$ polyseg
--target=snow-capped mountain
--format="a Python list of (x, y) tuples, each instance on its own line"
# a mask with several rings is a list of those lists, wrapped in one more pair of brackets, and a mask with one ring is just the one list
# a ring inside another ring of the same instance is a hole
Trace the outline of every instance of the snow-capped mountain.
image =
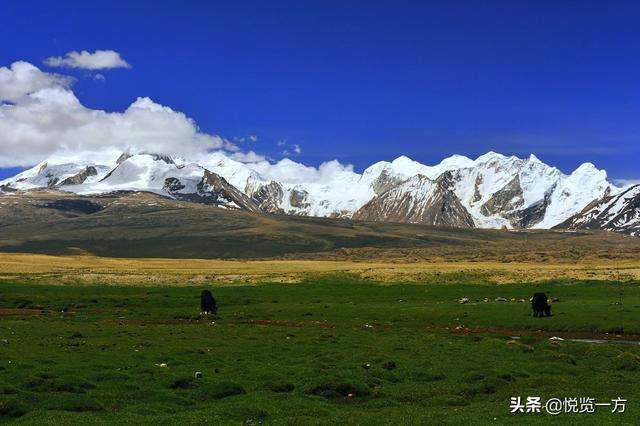
[(570, 218), (558, 227), (572, 229), (599, 229), (611, 231), (621, 232), (636, 236), (640, 236), (640, 185), (635, 185), (625, 189), (616, 195), (608, 196), (590, 203), (581, 213)]
[(474, 220), (455, 194), (451, 189), (452, 184), (450, 172), (446, 172), (433, 180), (421, 174), (417, 174), (375, 197), (361, 208), (354, 215), (354, 219), (381, 221), (417, 223), (439, 226), (470, 228), (475, 227)]
[(43, 188), (55, 189), (77, 193), (82, 195), (129, 191), (151, 192), (177, 199), (216, 205), (222, 207), (235, 208), (258, 211), (258, 205), (249, 197), (229, 183), (222, 177), (197, 164), (172, 159), (167, 156), (143, 153), (136, 155), (123, 155), (112, 165), (60, 164), (51, 164), (44, 162), (7, 180), (0, 182), (0, 186), (5, 192)]
[(48, 162), (44, 162), (32, 168), (23, 172), (10, 179), (0, 182), (1, 187), (25, 190), (40, 188), (50, 188), (73, 184), (95, 183), (101, 180), (111, 169), (109, 166), (89, 164), (70, 163), (54, 164), (49, 165)]
[(567, 176), (556, 168), (545, 164), (533, 155), (524, 159), (490, 152), (475, 159), (454, 155), (433, 166), (425, 165), (402, 156), (390, 162), (384, 161), (373, 164), (360, 174), (335, 161), (323, 164), (317, 169), (286, 159), (274, 164), (266, 162), (240, 163), (219, 151), (195, 161), (148, 153), (124, 154), (114, 161), (106, 164), (81, 163), (49, 160), (0, 183), (0, 192), (46, 188), (85, 194), (95, 194), (119, 191), (146, 191), (177, 199), (268, 213), (309, 216), (354, 218), (363, 220), (407, 222), (460, 227), (507, 228), (552, 228), (579, 214), (588, 206), (610, 200), (626, 191), (608, 182), (606, 173), (587, 162)]

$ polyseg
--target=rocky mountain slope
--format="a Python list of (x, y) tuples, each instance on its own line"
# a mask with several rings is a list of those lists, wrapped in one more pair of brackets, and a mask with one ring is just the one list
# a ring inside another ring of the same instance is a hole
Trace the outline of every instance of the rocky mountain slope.
[(162, 155), (148, 154), (141, 154), (132, 156), (122, 155), (113, 166), (97, 165), (71, 164), (50, 165), (47, 161), (8, 180), (0, 183), (7, 190), (26, 190), (42, 188), (56, 189), (83, 194), (96, 194), (126, 191), (151, 192), (177, 199), (215, 205), (221, 207), (259, 211), (258, 204), (219, 175), (197, 164), (187, 164)]
[(410, 178), (375, 197), (356, 212), (353, 219), (378, 221), (401, 222), (465, 228), (475, 228), (473, 218), (451, 189), (451, 172), (446, 172), (434, 180), (419, 174)]
[(549, 230), (504, 231), (500, 230), (448, 228), (417, 224), (407, 224), (252, 213), (243, 209), (214, 208), (210, 205), (177, 200), (147, 192), (118, 192), (88, 196), (48, 189), (3, 194), (0, 199), (0, 252), (41, 253), (67, 255), (91, 254), (108, 257), (179, 258), (265, 258), (282, 256), (311, 259), (394, 260), (402, 261), (435, 260), (450, 262), (456, 260), (515, 262), (573, 262), (588, 259), (638, 259), (640, 254), (640, 240), (613, 233), (594, 231), (564, 232)]
[(583, 211), (557, 226), (558, 228), (579, 229), (594, 229), (621, 232), (636, 236), (640, 236), (640, 185), (636, 185), (628, 188), (616, 195), (607, 196), (588, 205)]
[[(470, 228), (508, 228), (597, 227), (632, 233), (638, 209), (637, 203), (620, 201), (630, 189), (617, 187), (608, 181), (606, 172), (587, 162), (567, 176), (556, 168), (545, 164), (533, 155), (524, 159), (490, 152), (475, 159), (454, 155), (433, 166), (425, 165), (402, 156), (390, 162), (384, 161), (373, 164), (360, 174), (334, 161), (322, 165), (317, 169), (286, 159), (274, 164), (265, 162), (243, 163), (232, 159), (219, 151), (195, 161), (150, 153), (124, 154), (113, 161), (102, 164), (49, 160), (0, 183), (2, 193), (46, 188), (86, 195), (104, 194), (116, 191), (150, 192), (170, 198), (214, 205), (225, 208), (280, 214), (399, 222)], [(608, 203), (626, 204), (614, 223), (593, 221), (594, 212), (586, 213), (582, 210), (596, 206), (603, 210)]]

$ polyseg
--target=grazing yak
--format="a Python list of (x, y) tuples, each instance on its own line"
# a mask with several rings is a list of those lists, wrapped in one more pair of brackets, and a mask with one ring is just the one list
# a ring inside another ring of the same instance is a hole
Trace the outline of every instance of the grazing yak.
[(531, 300), (533, 312), (533, 316), (536, 317), (551, 316), (551, 307), (547, 295), (544, 293), (540, 292), (534, 294)]
[(217, 304), (215, 299), (212, 294), (209, 290), (204, 290), (201, 294), (201, 312), (203, 315), (212, 314), (217, 314)]

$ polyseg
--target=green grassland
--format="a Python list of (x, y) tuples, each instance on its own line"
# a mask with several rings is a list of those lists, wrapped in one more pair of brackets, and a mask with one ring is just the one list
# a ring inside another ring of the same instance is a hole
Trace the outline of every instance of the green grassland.
[[(530, 423), (639, 424), (640, 412), (640, 345), (596, 344), (548, 340), (551, 336), (640, 338), (640, 282), (572, 281), (501, 285), (482, 283), (430, 285), (411, 283), (386, 286), (358, 280), (350, 275), (311, 276), (299, 284), (272, 284), (211, 287), (221, 307), (217, 318), (199, 317), (199, 292), (203, 287), (110, 287), (28, 285), (2, 282), (0, 294), (0, 421), (22, 424), (88, 424), (92, 423), (167, 424), (355, 424)], [(630, 401), (625, 414), (612, 414), (604, 408), (593, 414), (551, 416), (544, 414), (509, 414), (510, 396), (626, 398)], [(528, 300), (534, 291), (548, 291), (555, 299), (552, 318), (531, 318)], [(462, 296), (471, 299), (469, 304), (457, 303)], [(204, 373), (201, 379), (193, 378), (196, 371)]]

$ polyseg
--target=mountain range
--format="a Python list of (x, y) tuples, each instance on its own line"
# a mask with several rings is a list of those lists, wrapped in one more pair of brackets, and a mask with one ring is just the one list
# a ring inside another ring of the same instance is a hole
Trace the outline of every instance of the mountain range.
[(600, 229), (640, 236), (640, 185), (620, 187), (608, 180), (606, 172), (587, 162), (568, 175), (532, 156), (524, 159), (490, 152), (473, 160), (464, 156), (454, 155), (433, 166), (425, 165), (402, 156), (390, 162), (381, 160), (359, 173), (336, 162), (325, 163), (319, 169), (311, 168), (286, 158), (275, 164), (265, 162), (247, 163), (239, 162), (220, 152), (214, 152), (197, 162), (153, 153), (123, 154), (113, 161), (101, 164), (83, 161), (48, 160), (0, 183), (0, 194), (47, 188), (82, 195), (108, 194), (118, 192), (150, 192), (169, 198), (233, 209), (265, 213), (421, 224), (465, 228), (552, 229)]

